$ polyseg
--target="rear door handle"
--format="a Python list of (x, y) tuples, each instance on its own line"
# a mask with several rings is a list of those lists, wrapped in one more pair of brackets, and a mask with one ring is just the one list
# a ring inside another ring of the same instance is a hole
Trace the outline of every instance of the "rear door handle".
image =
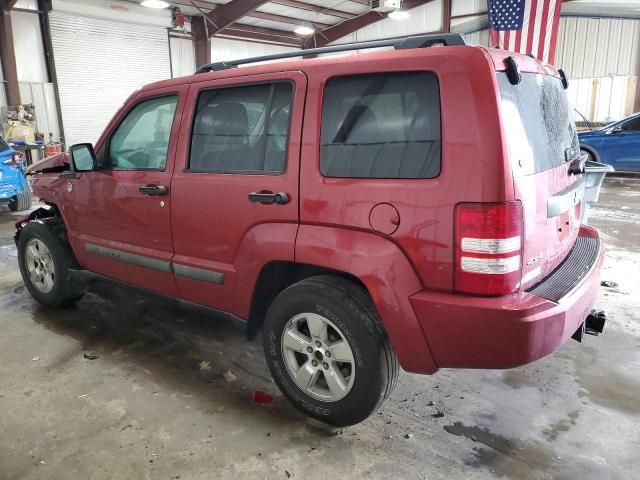
[(250, 193), (248, 197), (251, 202), (266, 204), (285, 204), (289, 202), (289, 196), (284, 192), (280, 192), (276, 193), (266, 192), (254, 192)]
[(169, 192), (166, 186), (161, 186), (151, 184), (147, 185), (138, 187), (141, 194), (153, 196), (160, 196), (165, 195)]

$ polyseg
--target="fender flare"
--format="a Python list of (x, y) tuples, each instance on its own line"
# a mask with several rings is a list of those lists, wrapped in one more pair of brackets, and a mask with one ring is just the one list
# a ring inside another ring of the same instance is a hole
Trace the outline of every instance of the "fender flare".
[(345, 272), (359, 279), (365, 286), (373, 301), (396, 354), (403, 368), (408, 371), (416, 373), (434, 373), (438, 367), (431, 353), (426, 337), (408, 297), (424, 289), (410, 262), (398, 246), (389, 239), (371, 232), (314, 225), (300, 225), (295, 248), (295, 262), (314, 265)]

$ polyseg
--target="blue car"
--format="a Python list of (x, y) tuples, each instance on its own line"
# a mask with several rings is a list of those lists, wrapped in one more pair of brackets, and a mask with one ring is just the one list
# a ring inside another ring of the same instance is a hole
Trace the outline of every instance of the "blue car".
[(32, 195), (31, 190), (24, 173), (25, 167), (19, 153), (12, 148), (0, 137), (0, 205), (7, 204), (12, 211), (29, 210), (32, 205)]
[(613, 166), (618, 171), (640, 171), (640, 112), (598, 130), (582, 132), (578, 133), (581, 150), (588, 155), (590, 159)]

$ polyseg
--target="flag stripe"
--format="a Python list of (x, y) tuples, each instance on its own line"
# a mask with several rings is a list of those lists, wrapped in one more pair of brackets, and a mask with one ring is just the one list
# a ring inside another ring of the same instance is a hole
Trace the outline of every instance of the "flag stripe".
[(550, 49), (549, 58), (548, 62), (552, 64), (555, 62), (555, 56), (557, 45), (557, 36), (558, 28), (560, 17), (561, 6), (562, 2), (557, 0), (556, 5), (556, 9), (554, 13), (553, 22), (552, 33), (552, 37), (550, 40), (550, 45), (551, 45)]
[(541, 16), (541, 22), (540, 35), (538, 41), (538, 51), (537, 58), (543, 61), (547, 61), (544, 55), (545, 47), (545, 39), (547, 36), (547, 27), (550, 2), (555, 0), (548, 0), (543, 2), (544, 6)]
[(526, 48), (523, 53), (528, 54), (532, 54), (532, 49), (535, 26), (535, 20), (537, 8), (537, 0), (531, 0), (531, 5), (528, 11), (529, 14), (528, 19), (528, 28), (527, 43)]

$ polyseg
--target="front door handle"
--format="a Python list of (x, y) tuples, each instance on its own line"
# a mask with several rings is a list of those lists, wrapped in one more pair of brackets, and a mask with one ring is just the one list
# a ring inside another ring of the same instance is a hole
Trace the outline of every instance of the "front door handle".
[(289, 202), (289, 196), (284, 192), (275, 193), (266, 191), (260, 192), (254, 192), (250, 193), (248, 197), (251, 202), (266, 204), (285, 204)]
[(169, 192), (166, 186), (161, 186), (151, 184), (147, 185), (138, 187), (141, 194), (153, 196), (160, 196), (165, 195)]

